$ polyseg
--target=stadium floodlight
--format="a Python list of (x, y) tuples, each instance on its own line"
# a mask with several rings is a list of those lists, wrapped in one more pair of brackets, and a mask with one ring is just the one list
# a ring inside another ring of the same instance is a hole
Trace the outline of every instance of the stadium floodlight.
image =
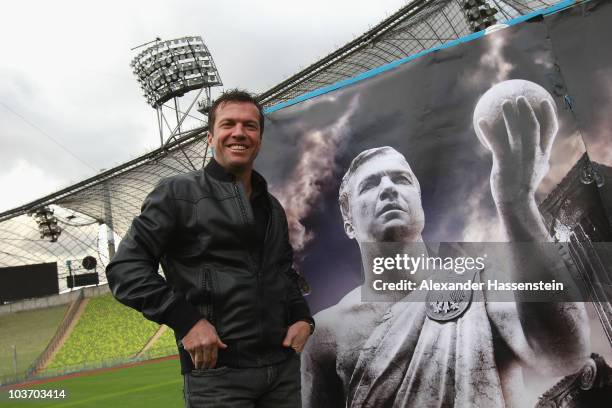
[(152, 107), (157, 108), (174, 97), (181, 96), (190, 91), (205, 87), (220, 86), (222, 82), (211, 55), (200, 36), (189, 36), (173, 40), (163, 41), (156, 40), (154, 44), (150, 46), (136, 56), (130, 64), (144, 92), (144, 97)]
[(211, 99), (209, 95), (206, 96), (200, 100), (198, 102), (197, 106), (198, 106), (197, 110), (204, 115), (208, 115), (209, 112), (212, 106), (213, 101)]
[(210, 87), (223, 85), (221, 79), (210, 52), (200, 36), (188, 36), (177, 39), (162, 41), (158, 38), (151, 42), (142, 45), (147, 47), (134, 58), (130, 65), (140, 85), (147, 103), (158, 111), (158, 122), (162, 145), (164, 144), (163, 123), (167, 122), (162, 109), (165, 102), (174, 99), (175, 110), (177, 122), (176, 127), (171, 133), (169, 141), (180, 131), (181, 124), (193, 106), (192, 104), (180, 119), (177, 97), (183, 96), (188, 92), (195, 90), (200, 90), (196, 98), (204, 91), (210, 99)]
[(53, 215), (54, 211), (48, 207), (44, 206), (34, 211), (29, 213), (28, 215), (33, 216), (37, 224), (40, 234), (41, 239), (49, 238), (51, 242), (57, 242), (58, 239), (62, 231), (61, 227), (58, 224), (57, 218)]
[(484, 0), (464, 0), (463, 5), (464, 10), (469, 26), (474, 33), (485, 29), (497, 23), (495, 16), (498, 12), (497, 8), (492, 7)]

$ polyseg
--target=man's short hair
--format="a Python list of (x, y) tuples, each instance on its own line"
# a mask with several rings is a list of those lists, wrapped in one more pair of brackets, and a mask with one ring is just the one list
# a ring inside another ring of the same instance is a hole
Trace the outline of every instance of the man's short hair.
[(237, 102), (238, 103), (251, 103), (256, 106), (259, 112), (259, 116), (260, 134), (263, 135), (264, 127), (264, 119), (263, 108), (254, 95), (253, 95), (247, 91), (235, 88), (236, 89), (231, 89), (224, 92), (213, 102), (208, 114), (208, 121), (209, 131), (212, 132), (216, 118), (216, 112), (220, 105), (227, 103)]
[(344, 222), (350, 221), (350, 204), (349, 206), (350, 193), (348, 186), (350, 180), (359, 167), (360, 167), (365, 163), (375, 157), (388, 154), (396, 154), (405, 157), (394, 148), (388, 146), (384, 146), (365, 150), (357, 155), (352, 161), (347, 171), (343, 177), (339, 190), (339, 204), (342, 216)]

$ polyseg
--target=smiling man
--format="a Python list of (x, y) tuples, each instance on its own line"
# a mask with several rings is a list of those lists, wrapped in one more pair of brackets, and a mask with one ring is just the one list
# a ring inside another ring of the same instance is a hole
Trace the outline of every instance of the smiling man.
[[(300, 364), (298, 355), (314, 328), (314, 321), (296, 283), (285, 213), (277, 200), (269, 194), (264, 178), (253, 170), (253, 163), (261, 147), (264, 124), (263, 109), (249, 93), (233, 89), (221, 95), (210, 109), (208, 141), (214, 152), (214, 159), (202, 170), (165, 179), (150, 193), (107, 269), (107, 277), (114, 296), (121, 302), (142, 312), (146, 318), (173, 328), (179, 347), (186, 407), (300, 407)], [(159, 263), (163, 267), (165, 279), (158, 274)]]

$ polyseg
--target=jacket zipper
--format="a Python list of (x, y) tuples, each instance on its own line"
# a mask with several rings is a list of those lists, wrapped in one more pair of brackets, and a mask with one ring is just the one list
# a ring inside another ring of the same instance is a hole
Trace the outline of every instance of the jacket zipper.
[(270, 234), (270, 230), (272, 223), (272, 216), (273, 212), (272, 210), (272, 206), (270, 202), (269, 197), (267, 197), (268, 204), (267, 209), (268, 218), (267, 219), (266, 232), (265, 232), (263, 249), (261, 255), (262, 262), (261, 260), (262, 267), (263, 266), (266, 253), (265, 252), (267, 247), (266, 242), (267, 244)]
[[(249, 247), (249, 263), (251, 266), (251, 268), (255, 270), (256, 280), (256, 288), (258, 296), (257, 295), (256, 302), (258, 315), (258, 319), (257, 326), (258, 324), (259, 343), (263, 345), (263, 332), (262, 321), (261, 312), (262, 314), (261, 299), (263, 295), (261, 288), (261, 279), (260, 268), (254, 263), (252, 254)], [(249, 225), (248, 224), (248, 218), (243, 198), (243, 195), (236, 181), (233, 184), (234, 189), (245, 224)]]
[(214, 326), (216, 325), (214, 314), (214, 301), (212, 277), (209, 273), (208, 269), (204, 268), (203, 270), (202, 283), (201, 281), (202, 286), (205, 291), (206, 295), (206, 299), (204, 301), (205, 315), (208, 321)]

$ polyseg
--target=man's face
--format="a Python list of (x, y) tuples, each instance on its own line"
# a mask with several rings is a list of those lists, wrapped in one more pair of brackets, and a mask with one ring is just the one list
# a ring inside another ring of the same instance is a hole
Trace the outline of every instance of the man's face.
[(350, 180), (349, 193), (350, 222), (345, 223), (345, 229), (350, 238), (354, 238), (359, 242), (389, 242), (412, 241), (420, 239), (424, 224), (424, 214), (421, 203), (420, 191), (415, 177), (403, 156), (399, 154), (387, 153), (372, 158), (359, 167)]
[(250, 170), (261, 146), (261, 130), (259, 120), (259, 111), (254, 104), (246, 102), (226, 102), (217, 107), (215, 122), (208, 137), (209, 144), (214, 148), (215, 160), (227, 170), (242, 172), (246, 170)]

